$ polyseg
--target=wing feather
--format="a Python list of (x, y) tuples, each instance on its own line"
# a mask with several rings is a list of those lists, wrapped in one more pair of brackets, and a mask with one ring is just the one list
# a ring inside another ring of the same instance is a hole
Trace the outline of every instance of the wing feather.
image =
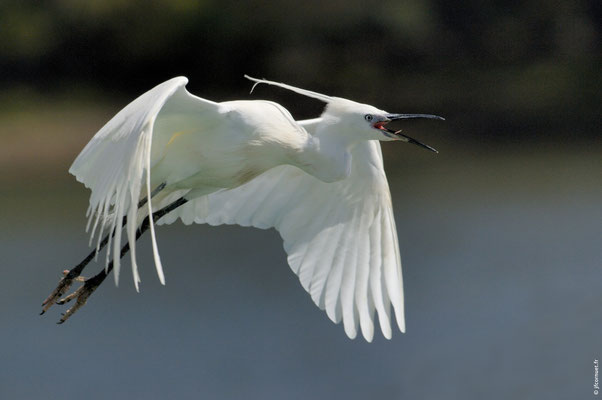
[(171, 222), (175, 216), (181, 217), (192, 213), (198, 202), (205, 202), (205, 211), (194, 216), (195, 223), (224, 224), (237, 224), (265, 229), (272, 227), (278, 230), (283, 240), (288, 262), (293, 272), (297, 274), (304, 289), (309, 292), (313, 301), (335, 322), (343, 321), (346, 333), (351, 338), (356, 337), (358, 325), (365, 339), (371, 342), (374, 332), (374, 312), (378, 314), (381, 330), (386, 338), (392, 337), (390, 309), (393, 305), (399, 329), (404, 330), (403, 290), (401, 276), (401, 266), (390, 195), (383, 166), (379, 142), (365, 142), (354, 147), (351, 174), (346, 180), (332, 183), (324, 183), (294, 167), (285, 165), (274, 168), (238, 188), (216, 192), (190, 202), (175, 211), (171, 219), (160, 220), (159, 224)]
[(342, 307), (342, 315), (345, 331), (350, 338), (355, 338), (357, 334), (355, 302), (354, 299), (357, 271), (359, 267), (358, 262), (358, 257), (362, 249), (361, 243), (358, 243), (358, 236), (357, 232), (361, 229), (363, 220), (363, 215), (358, 216), (352, 220), (356, 223), (356, 227), (351, 229), (356, 233), (350, 242), (351, 246), (347, 252), (341, 282), (341, 286), (339, 300)]
[[(69, 170), (76, 178), (92, 191), (89, 204), (87, 230), (92, 226), (90, 241), (98, 234), (97, 249), (103, 234), (107, 228), (116, 232), (112, 245), (107, 252), (107, 264), (111, 253), (114, 266), (116, 284), (119, 276), (122, 219), (127, 215), (126, 232), (130, 248), (133, 275), (137, 290), (140, 279), (136, 267), (135, 233), (140, 220), (137, 206), (142, 193), (150, 198), (151, 186), (150, 169), (167, 143), (177, 126), (172, 122), (176, 120), (188, 124), (198, 122), (194, 120), (200, 109), (212, 109), (217, 111), (217, 104), (194, 96), (186, 91), (185, 86), (188, 81), (186, 77), (177, 77), (163, 83), (143, 94), (125, 107), (100, 129), (78, 156)], [(164, 277), (158, 250), (153, 224), (150, 223), (154, 260), (160, 281), (164, 284)], [(171, 130), (156, 129), (155, 122), (159, 120), (170, 120)], [(148, 216), (152, 213), (152, 201), (147, 201)]]
[(345, 263), (348, 262), (349, 254), (353, 249), (351, 242), (357, 230), (357, 220), (352, 218), (352, 223), (343, 229), (344, 233), (343, 240), (337, 243), (333, 243), (336, 247), (334, 258), (332, 265), (329, 272), (324, 293), (324, 299), (327, 314), (332, 321), (336, 323), (340, 322), (342, 317), (340, 307), (341, 286), (344, 269), (348, 267)]
[(361, 329), (365, 339), (369, 342), (372, 341), (374, 331), (373, 322), (373, 310), (370, 309), (369, 300), (369, 268), (362, 268), (363, 265), (370, 265), (370, 247), (373, 240), (368, 232), (364, 245), (358, 255), (357, 262), (359, 267), (357, 271), (355, 294), (355, 305), (359, 315), (359, 321)]

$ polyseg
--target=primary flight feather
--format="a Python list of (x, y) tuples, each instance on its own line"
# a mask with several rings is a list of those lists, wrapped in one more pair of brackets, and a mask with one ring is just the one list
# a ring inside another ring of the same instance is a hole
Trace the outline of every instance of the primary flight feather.
[[(63, 303), (77, 297), (77, 304), (63, 316), (62, 323), (79, 308), (113, 267), (118, 283), (120, 258), (130, 249), (133, 277), (137, 289), (140, 281), (136, 262), (135, 241), (146, 229), (150, 227), (155, 265), (160, 281), (165, 282), (153, 222), (168, 224), (180, 219), (185, 223), (232, 224), (276, 229), (283, 239), (289, 265), (313, 300), (336, 323), (343, 321), (345, 333), (355, 339), (359, 328), (367, 341), (373, 340), (375, 311), (384, 337), (391, 338), (391, 305), (400, 331), (405, 331), (403, 288), (400, 256), (393, 212), (379, 141), (402, 140), (435, 151), (430, 147), (385, 126), (392, 120), (412, 118), (443, 118), (426, 114), (391, 114), (372, 106), (325, 95), (275, 82), (246, 77), (254, 82), (278, 86), (326, 102), (325, 110), (319, 118), (297, 122), (286, 109), (277, 103), (261, 100), (232, 101), (217, 103), (194, 96), (184, 89), (188, 79), (179, 77), (158, 85), (129, 104), (107, 123), (86, 146), (69, 169), (91, 192), (88, 214), (91, 240), (97, 236), (96, 251), (108, 243), (107, 268), (67, 298), (58, 300), (88, 262), (88, 258), (68, 273), (44, 304), (44, 312), (55, 302)], [(122, 249), (121, 231), (125, 228), (127, 239)]]

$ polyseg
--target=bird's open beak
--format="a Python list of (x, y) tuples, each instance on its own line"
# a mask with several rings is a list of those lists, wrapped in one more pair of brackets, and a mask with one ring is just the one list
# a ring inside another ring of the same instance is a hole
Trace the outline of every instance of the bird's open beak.
[(386, 116), (388, 120), (375, 124), (375, 127), (384, 131), (387, 136), (398, 139), (402, 141), (414, 144), (420, 146), (436, 153), (438, 153), (438, 151), (432, 147), (416, 140), (408, 136), (401, 133), (401, 130), (395, 131), (384, 126), (389, 122), (402, 119), (433, 119), (444, 120), (444, 118), (435, 115), (425, 114), (388, 114)]

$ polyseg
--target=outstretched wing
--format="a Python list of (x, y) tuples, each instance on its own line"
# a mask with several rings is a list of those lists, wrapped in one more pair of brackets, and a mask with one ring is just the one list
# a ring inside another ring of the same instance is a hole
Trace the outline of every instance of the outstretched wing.
[[(351, 338), (356, 337), (358, 324), (366, 340), (371, 342), (374, 331), (374, 310), (378, 313), (381, 328), (385, 338), (391, 338), (390, 305), (394, 307), (397, 323), (401, 331), (405, 331), (403, 289), (398, 243), (389, 189), (384, 171), (379, 141), (370, 141), (358, 145), (352, 152), (352, 171), (347, 179), (333, 183), (325, 183), (294, 167), (285, 165), (274, 168), (238, 188), (220, 191), (194, 200), (164, 217), (159, 223), (170, 223), (179, 217), (184, 223), (235, 224), (266, 229), (274, 226), (282, 236), (290, 267), (299, 277), (301, 284), (320, 308), (325, 310), (330, 319), (336, 323), (343, 321), (346, 334)], [(309, 130), (318, 119), (300, 123)]]
[[(139, 277), (137, 271), (135, 251), (135, 233), (137, 226), (137, 207), (141, 194), (150, 197), (150, 174), (146, 173), (159, 156), (162, 148), (166, 145), (171, 135), (183, 125), (194, 124), (202, 115), (202, 110), (216, 110), (218, 104), (193, 96), (184, 89), (188, 79), (184, 77), (176, 77), (159, 85), (137, 98), (118, 113), (98, 132), (77, 157), (69, 171), (81, 182), (92, 191), (88, 211), (88, 230), (92, 224), (91, 241), (97, 231), (99, 244), (105, 227), (110, 227), (109, 233), (115, 228), (115, 237), (112, 250), (116, 283), (119, 275), (119, 268), (122, 219), (127, 214), (126, 231), (131, 250), (132, 266), (136, 288), (138, 288)], [(155, 262), (160, 281), (164, 284), (164, 277), (158, 252), (153, 225), (151, 222), (152, 243)], [(147, 201), (148, 213), (152, 213), (152, 202)], [(169, 126), (169, 130), (156, 127), (160, 125)], [(107, 263), (111, 253), (109, 245), (107, 252)]]

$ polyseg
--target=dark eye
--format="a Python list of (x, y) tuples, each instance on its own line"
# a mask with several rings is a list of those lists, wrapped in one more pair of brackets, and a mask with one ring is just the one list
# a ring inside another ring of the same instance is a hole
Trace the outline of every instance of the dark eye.
[(370, 114), (366, 114), (364, 117), (366, 121), (370, 121), (369, 122), (373, 120), (373, 116)]

